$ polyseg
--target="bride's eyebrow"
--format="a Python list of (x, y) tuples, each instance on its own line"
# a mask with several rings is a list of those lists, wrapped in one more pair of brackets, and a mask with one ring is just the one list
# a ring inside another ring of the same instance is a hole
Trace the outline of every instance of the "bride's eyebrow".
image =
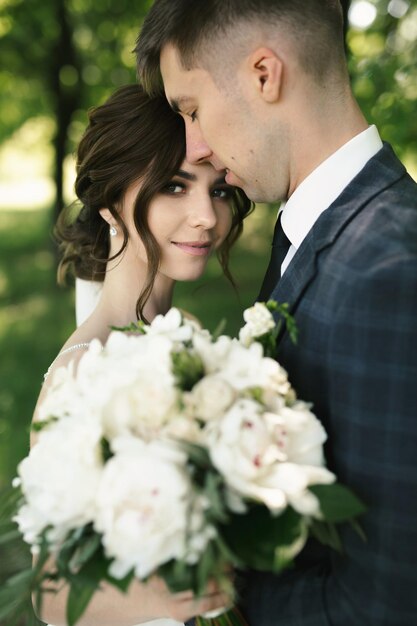
[(193, 182), (197, 180), (197, 176), (193, 174), (183, 170), (178, 170), (178, 172), (174, 175), (183, 178), (189, 181), (193, 181)]

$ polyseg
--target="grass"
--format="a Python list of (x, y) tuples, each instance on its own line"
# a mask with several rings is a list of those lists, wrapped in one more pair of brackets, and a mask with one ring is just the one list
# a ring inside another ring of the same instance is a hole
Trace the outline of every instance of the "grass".
[[(72, 289), (57, 288), (55, 278), (55, 261), (51, 244), (49, 211), (0, 211), (0, 469), (0, 488), (9, 484), (15, 473), (18, 460), (27, 454), (30, 422), (44, 373), (60, 348), (74, 327), (74, 301)], [(223, 317), (227, 321), (226, 332), (235, 333), (242, 322), (242, 310), (256, 298), (267, 262), (275, 211), (259, 206), (257, 210), (248, 220), (244, 235), (233, 251), (231, 267), (240, 289), (237, 295), (223, 276), (216, 261), (211, 262), (204, 277), (196, 283), (177, 284), (174, 300), (175, 304), (197, 316), (203, 324), (213, 330)]]

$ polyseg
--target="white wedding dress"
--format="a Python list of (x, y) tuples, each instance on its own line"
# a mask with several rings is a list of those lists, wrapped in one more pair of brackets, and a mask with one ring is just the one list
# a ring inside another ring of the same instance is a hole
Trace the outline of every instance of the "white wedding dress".
[[(95, 308), (101, 295), (102, 283), (98, 282), (93, 282), (80, 279), (76, 279), (76, 321), (78, 326), (89, 317)], [(138, 624), (138, 626), (182, 626), (184, 625), (171, 619), (164, 618)], [(118, 626), (118, 624), (113, 625)]]

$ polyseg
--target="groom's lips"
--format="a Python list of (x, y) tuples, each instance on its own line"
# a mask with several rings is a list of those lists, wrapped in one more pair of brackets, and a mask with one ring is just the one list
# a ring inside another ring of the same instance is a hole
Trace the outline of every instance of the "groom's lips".
[(178, 242), (172, 241), (171, 243), (180, 249), (188, 254), (195, 256), (206, 256), (210, 253), (212, 246), (212, 242), (208, 241), (204, 242), (195, 241), (189, 242)]

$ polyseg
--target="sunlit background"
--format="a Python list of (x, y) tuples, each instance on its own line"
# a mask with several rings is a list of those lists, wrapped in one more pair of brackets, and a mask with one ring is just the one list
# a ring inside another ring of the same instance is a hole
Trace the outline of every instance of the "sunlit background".
[[(135, 80), (133, 47), (140, 24), (149, 6), (150, 1), (100, 0), (0, 0), (0, 410), (0, 487), (10, 481), (17, 461), (27, 448), (29, 422), (43, 373), (74, 325), (72, 289), (58, 290), (55, 284), (56, 258), (50, 233), (59, 208), (73, 201), (74, 163), (73, 152), (85, 126), (87, 109), (103, 101), (115, 87)], [(370, 123), (376, 123), (383, 138), (390, 142), (413, 176), (417, 179), (417, 5), (407, 0), (356, 0), (344, 3), (349, 18), (347, 51), (354, 92)], [(213, 326), (227, 309), (230, 330), (237, 328), (242, 308), (254, 298), (266, 265), (267, 245), (275, 213), (275, 208), (262, 207), (249, 219), (245, 234), (236, 252), (233, 266), (240, 286), (240, 297), (235, 296), (213, 263), (206, 278), (197, 285), (181, 285), (177, 294), (179, 304), (201, 316), (204, 322)], [(203, 294), (204, 298), (194, 298), (195, 293)]]
[[(0, 0), (0, 121), (0, 208), (7, 210), (38, 210), (54, 204), (55, 187), (52, 175), (54, 164), (53, 141), (57, 131), (56, 103), (58, 89), (61, 100), (74, 105), (69, 118), (63, 120), (67, 128), (64, 165), (64, 202), (69, 203), (73, 198), (74, 164), (71, 154), (84, 128), (87, 108), (101, 101), (114, 87), (134, 80), (134, 58), (131, 52), (140, 22), (149, 2), (128, 3), (124, 0), (74, 0), (63, 3), (65, 18), (69, 23), (71, 44), (63, 54), (58, 73), (59, 85), (53, 85), (55, 68), (52, 57), (56, 51), (60, 15), (57, 9), (61, 1), (47, 0), (41, 3), (34, 0)], [(351, 3), (349, 11), (350, 30), (348, 36), (351, 71), (355, 92), (371, 123), (376, 122), (384, 139), (392, 143), (415, 177), (417, 173), (415, 142), (417, 138), (417, 80), (416, 71), (417, 9), (409, 0), (356, 0)]]

